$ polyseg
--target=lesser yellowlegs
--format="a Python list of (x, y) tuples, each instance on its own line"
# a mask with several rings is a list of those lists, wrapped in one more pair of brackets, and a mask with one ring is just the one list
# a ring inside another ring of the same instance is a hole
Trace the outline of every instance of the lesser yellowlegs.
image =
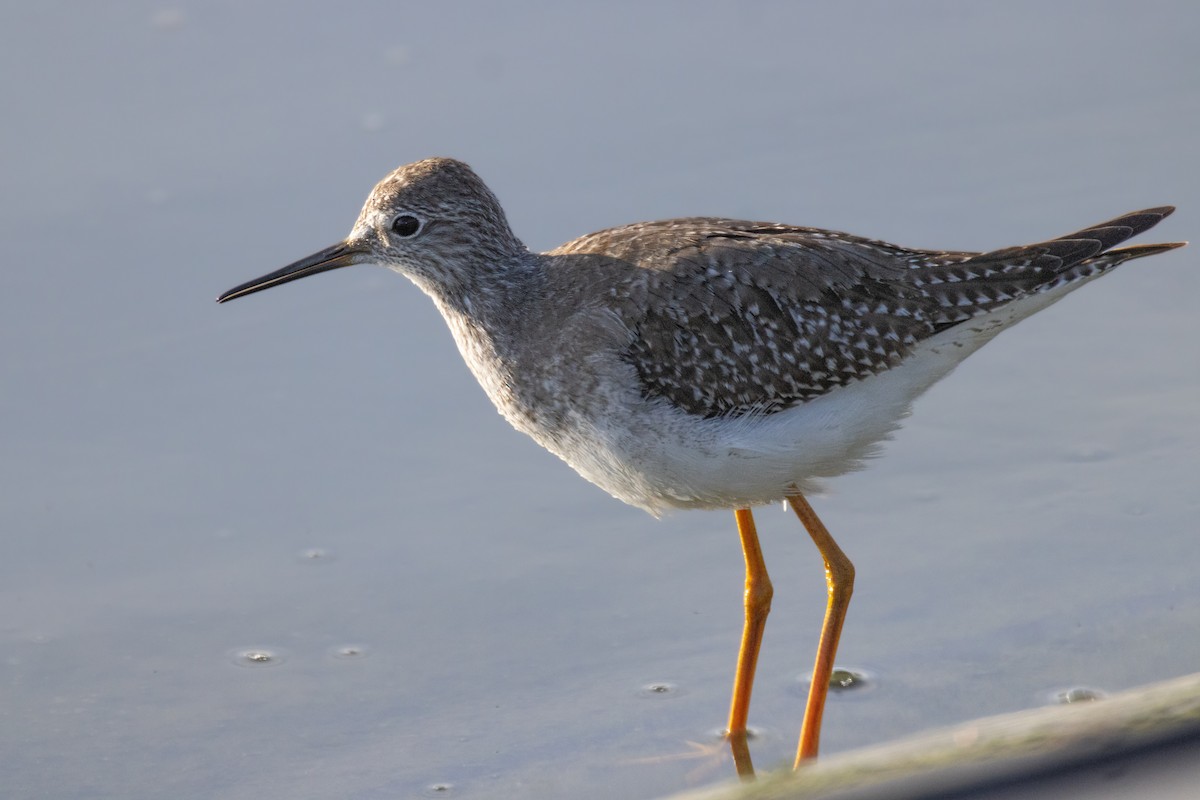
[(915, 398), (996, 334), (1125, 261), (1180, 247), (1182, 242), (1112, 248), (1170, 215), (1172, 207), (1147, 208), (1057, 239), (981, 253), (917, 250), (828, 230), (718, 218), (689, 218), (639, 223), (592, 233), (543, 254), (529, 252), (511, 230), (499, 201), (473, 171), (460, 161), (438, 158), (401, 166), (373, 188), (349, 236), (340, 243), (220, 295), (222, 302), (323, 271), (367, 262), (389, 267), (414, 281), (439, 307), (469, 368), (507, 420), (615, 497), (656, 515), (673, 508), (733, 508), (746, 562), (745, 619), (728, 725), (731, 743), (742, 753), (756, 660), (773, 593), (749, 507), (786, 499), (824, 558), (829, 595), (797, 753), (797, 764), (816, 755), (825, 697), (855, 571), (804, 498), (820, 481), (858, 468), (899, 425)]

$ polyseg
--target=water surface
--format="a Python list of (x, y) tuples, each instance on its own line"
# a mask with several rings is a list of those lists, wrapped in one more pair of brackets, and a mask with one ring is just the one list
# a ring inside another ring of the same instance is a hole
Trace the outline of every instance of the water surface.
[[(711, 733), (723, 723), (741, 620), (741, 558), (729, 513), (683, 513), (658, 522), (607, 497), (503, 423), (464, 368), (434, 308), (412, 285), (379, 269), (342, 270), (218, 308), (215, 294), (343, 237), (372, 183), (398, 164), (436, 154), (469, 160), (500, 196), (519, 235), (539, 249), (607, 225), (666, 216), (720, 214), (831, 227), (918, 246), (992, 248), (1059, 234), (1141, 207), (1175, 202), (1181, 210), (1148, 238), (1187, 239), (1200, 229), (1198, 13), (1191, 3), (686, 4), (585, 10), (526, 3), (461, 7), (373, 2), (322, 11), (265, 4), (26, 4), (0, 10), (6, 176), (0, 227), (7, 252), (0, 306), (3, 547), (0, 563), (1, 769), (9, 797), (646, 797), (733, 775)], [(840, 663), (871, 672), (871, 689), (834, 698), (825, 718), (828, 753), (975, 716), (1035, 706), (1073, 685), (1112, 691), (1193, 671), (1200, 662), (1200, 540), (1196, 536), (1200, 390), (1195, 252), (1185, 250), (1131, 264), (1001, 337), (928, 394), (884, 458), (813, 502), (859, 567)], [(791, 516), (767, 507), (758, 516), (776, 593), (751, 714), (758, 764), (781, 764), (792, 752), (825, 592), (816, 555)]]

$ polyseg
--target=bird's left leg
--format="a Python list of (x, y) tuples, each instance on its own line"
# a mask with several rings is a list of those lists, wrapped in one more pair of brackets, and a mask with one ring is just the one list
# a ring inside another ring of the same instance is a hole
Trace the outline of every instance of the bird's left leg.
[(766, 620), (770, 610), (773, 588), (766, 569), (752, 514), (749, 509), (736, 509), (735, 515), (746, 567), (744, 599), (745, 618), (732, 696), (727, 732), (738, 773), (743, 777), (753, 777), (753, 771), (746, 742), (746, 726), (756, 666)]

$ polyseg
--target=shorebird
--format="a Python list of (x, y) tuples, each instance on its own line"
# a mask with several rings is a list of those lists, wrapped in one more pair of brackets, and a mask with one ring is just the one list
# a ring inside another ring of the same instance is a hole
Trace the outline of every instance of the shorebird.
[(752, 774), (746, 746), (746, 726), (757, 657), (772, 594), (750, 507), (786, 499), (813, 540), (825, 564), (828, 597), (795, 763), (816, 757), (826, 694), (854, 578), (854, 568), (805, 499), (822, 481), (859, 468), (898, 427), (917, 397), (995, 335), (1126, 261), (1181, 247), (1184, 242), (1115, 247), (1152, 227), (1174, 210), (1166, 206), (1137, 211), (1056, 239), (984, 252), (919, 250), (829, 230), (720, 218), (696, 217), (630, 224), (585, 235), (546, 253), (531, 253), (512, 232), (500, 202), (470, 167), (456, 159), (434, 158), (399, 167), (376, 185), (345, 240), (219, 296), (223, 302), (324, 271), (365, 263), (385, 266), (407, 277), (435, 301), (470, 369), (503, 417), (612, 496), (656, 515), (673, 508), (733, 509), (745, 559), (745, 619), (727, 728), (739, 772)]

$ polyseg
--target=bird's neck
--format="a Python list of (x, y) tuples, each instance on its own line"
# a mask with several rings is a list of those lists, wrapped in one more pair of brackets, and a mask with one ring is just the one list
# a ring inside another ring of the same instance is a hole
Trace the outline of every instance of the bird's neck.
[(522, 344), (536, 320), (545, 281), (544, 271), (538, 255), (527, 253), (523, 256), (474, 272), (462, 286), (442, 287), (429, 293), (448, 324), (462, 357), (488, 395), (503, 413), (517, 382), (515, 378), (521, 353), (526, 349)]
[(518, 334), (517, 330), (528, 316), (530, 307), (540, 296), (544, 280), (544, 272), (538, 256), (527, 252), (500, 260), (486, 262), (456, 275), (454, 281), (422, 287), (432, 298), (440, 311), (452, 327), (458, 322), (480, 329), (491, 338), (504, 339)]

